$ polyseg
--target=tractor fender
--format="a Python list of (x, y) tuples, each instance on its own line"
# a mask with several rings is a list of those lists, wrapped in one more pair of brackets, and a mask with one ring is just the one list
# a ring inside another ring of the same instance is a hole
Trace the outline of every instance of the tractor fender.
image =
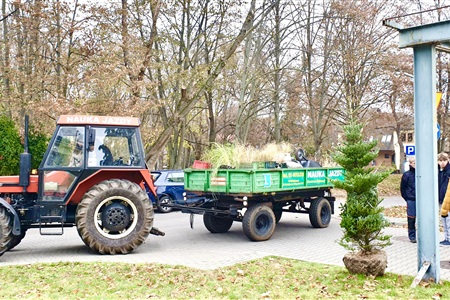
[(13, 225), (12, 234), (16, 236), (19, 236), (21, 233), (21, 226), (20, 221), (18, 215), (16, 211), (7, 201), (2, 198), (0, 198), (0, 205), (1, 205), (10, 211), (10, 212), (13, 216)]

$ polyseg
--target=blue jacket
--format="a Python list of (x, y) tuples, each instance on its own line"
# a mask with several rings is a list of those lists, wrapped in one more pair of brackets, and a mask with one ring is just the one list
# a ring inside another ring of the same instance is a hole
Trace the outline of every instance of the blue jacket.
[(415, 186), (415, 168), (414, 168), (410, 166), (410, 170), (404, 173), (401, 180), (400, 191), (401, 189), (401, 196), (407, 201), (415, 201), (416, 199)]
[(440, 169), (438, 175), (438, 180), (439, 202), (441, 205), (443, 201), (447, 190), (448, 182), (449, 184), (450, 172), (450, 163), (447, 163), (447, 164), (442, 171)]

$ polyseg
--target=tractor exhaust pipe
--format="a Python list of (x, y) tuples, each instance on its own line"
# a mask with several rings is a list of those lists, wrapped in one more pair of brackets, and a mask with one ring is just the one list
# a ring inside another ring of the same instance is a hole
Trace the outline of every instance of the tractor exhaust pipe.
[(20, 165), (19, 182), (19, 186), (23, 186), (23, 193), (27, 193), (27, 187), (28, 187), (30, 183), (31, 161), (31, 155), (28, 151), (28, 130), (29, 132), (28, 124), (29, 116), (27, 115), (26, 114), (25, 119), (24, 146), (24, 153), (20, 154)]
[(25, 115), (24, 130), (24, 153), (28, 153), (28, 140), (29, 122), (29, 116), (27, 115)]

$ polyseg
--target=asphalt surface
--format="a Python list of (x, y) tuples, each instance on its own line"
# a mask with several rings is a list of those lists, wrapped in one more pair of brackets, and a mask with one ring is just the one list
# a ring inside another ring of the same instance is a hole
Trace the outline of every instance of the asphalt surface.
[[(190, 215), (174, 212), (167, 214), (155, 213), (155, 226), (166, 233), (164, 237), (151, 235), (144, 244), (129, 255), (99, 255), (90, 250), (81, 240), (75, 228), (65, 228), (63, 236), (47, 235), (40, 236), (38, 229), (30, 229), (23, 240), (17, 247), (0, 257), (0, 265), (12, 265), (48, 262), (94, 262), (159, 263), (173, 265), (181, 265), (201, 269), (214, 269), (268, 256), (278, 256), (313, 262), (340, 266), (344, 266), (342, 260), (347, 251), (336, 242), (342, 235), (338, 214), (334, 215), (328, 228), (320, 229), (312, 228), (307, 214), (284, 213), (271, 239), (263, 242), (250, 242), (243, 232), (241, 223), (234, 223), (229, 232), (222, 234), (211, 234), (203, 225), (202, 216), (194, 215), (194, 229), (190, 228), (189, 221)], [(406, 219), (392, 219), (393, 226), (386, 228), (385, 233), (391, 236), (392, 245), (385, 248), (388, 258), (387, 272), (416, 276), (418, 271), (418, 244), (410, 243), (405, 229)], [(440, 246), (440, 279), (450, 281), (450, 246)], [(387, 206), (406, 205), (401, 197), (388, 197), (381, 204)], [(442, 241), (443, 235), (441, 231), (440, 236)]]

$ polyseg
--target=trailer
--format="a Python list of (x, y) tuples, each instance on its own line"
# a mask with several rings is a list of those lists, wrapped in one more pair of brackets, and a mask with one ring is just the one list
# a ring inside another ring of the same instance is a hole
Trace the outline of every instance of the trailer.
[(283, 212), (296, 213), (307, 213), (312, 226), (316, 228), (324, 228), (329, 226), (334, 209), (335, 198), (331, 193), (334, 180), (344, 180), (344, 169), (335, 167), (329, 168), (322, 167), (306, 168), (275, 168), (269, 163), (254, 163), (250, 168), (238, 169), (197, 169), (189, 168), (184, 170), (185, 174), (184, 184), (187, 191), (191, 192), (203, 198), (195, 203), (178, 206), (183, 213), (198, 214), (203, 215), (203, 221), (206, 228), (212, 233), (225, 233), (230, 229), (234, 221), (241, 222), (245, 234), (251, 241), (264, 241), (270, 239), (275, 229), (276, 224), (281, 219)]

